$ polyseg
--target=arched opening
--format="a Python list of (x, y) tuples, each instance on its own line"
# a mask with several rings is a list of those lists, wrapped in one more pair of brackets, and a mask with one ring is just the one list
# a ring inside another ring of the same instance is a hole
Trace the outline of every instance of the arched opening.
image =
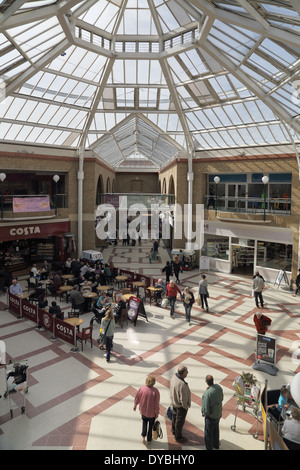
[(97, 205), (102, 203), (104, 189), (103, 184), (103, 179), (101, 173), (98, 178), (96, 193), (96, 203)]

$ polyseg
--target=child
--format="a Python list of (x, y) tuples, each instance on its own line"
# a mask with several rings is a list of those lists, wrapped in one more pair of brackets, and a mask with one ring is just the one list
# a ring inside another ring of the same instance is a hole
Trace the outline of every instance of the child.
[(289, 392), (286, 386), (282, 386), (280, 390), (280, 396), (278, 400), (278, 404), (277, 408), (279, 413), (281, 413), (281, 411), (287, 409), (289, 406), (287, 402), (288, 402), (288, 396)]

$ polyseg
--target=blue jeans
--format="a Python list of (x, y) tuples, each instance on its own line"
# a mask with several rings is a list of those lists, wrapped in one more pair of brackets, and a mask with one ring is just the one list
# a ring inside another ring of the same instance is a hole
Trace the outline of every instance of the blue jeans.
[(219, 447), (219, 424), (220, 418), (216, 419), (205, 417), (205, 425), (204, 436), (206, 448), (206, 450), (213, 450), (213, 448), (218, 449)]
[(172, 316), (174, 315), (175, 305), (176, 300), (176, 296), (172, 297), (168, 297), (168, 298), (170, 305), (170, 315)]
[(190, 304), (188, 304), (184, 303), (185, 312), (186, 316), (186, 320), (189, 324), (190, 322), (190, 318), (192, 305)]

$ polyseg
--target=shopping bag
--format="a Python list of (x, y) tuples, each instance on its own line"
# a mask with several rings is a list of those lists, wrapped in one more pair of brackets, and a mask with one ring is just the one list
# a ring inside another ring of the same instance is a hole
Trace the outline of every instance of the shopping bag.
[(161, 304), (162, 309), (163, 308), (167, 308), (169, 304), (169, 300), (166, 298), (164, 298)]
[(201, 299), (200, 294), (197, 299), (197, 305), (200, 306), (201, 306)]

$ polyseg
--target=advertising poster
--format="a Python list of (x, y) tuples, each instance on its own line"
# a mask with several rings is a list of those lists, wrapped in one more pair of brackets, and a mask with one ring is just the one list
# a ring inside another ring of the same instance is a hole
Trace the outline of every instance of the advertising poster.
[(257, 338), (256, 357), (257, 361), (266, 363), (271, 365), (275, 365), (276, 363), (276, 337), (269, 336), (258, 334), (257, 333)]
[(132, 296), (129, 301), (128, 312), (128, 320), (133, 321), (131, 322), (136, 322), (136, 321), (138, 314), (140, 302), (140, 299), (133, 296)]

